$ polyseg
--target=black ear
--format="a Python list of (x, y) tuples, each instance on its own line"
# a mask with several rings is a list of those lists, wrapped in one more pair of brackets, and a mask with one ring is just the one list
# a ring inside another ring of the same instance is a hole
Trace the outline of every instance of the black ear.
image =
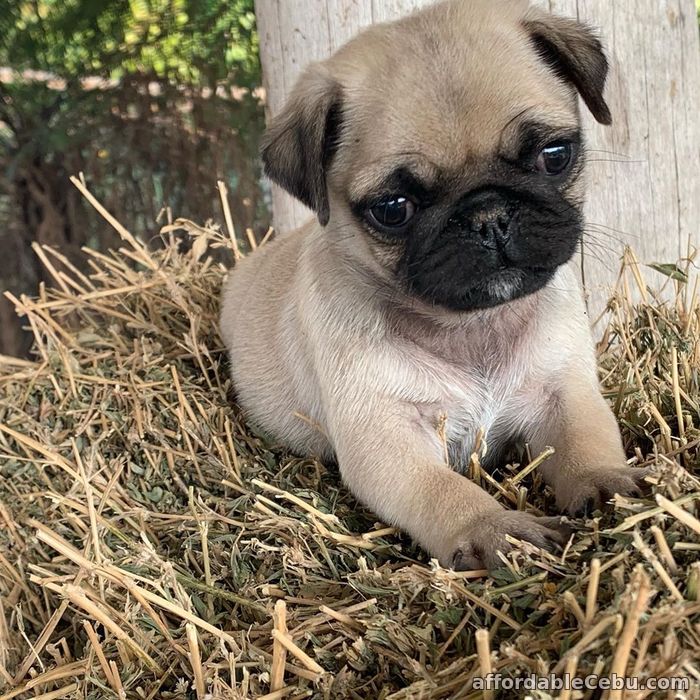
[(266, 175), (314, 211), (323, 227), (328, 223), (330, 213), (326, 177), (329, 164), (336, 147), (340, 125), (341, 99), (341, 88), (322, 64), (315, 64), (308, 68), (297, 82), (282, 111), (273, 118), (263, 138), (262, 154)]
[(554, 69), (561, 78), (571, 83), (575, 86), (588, 108), (599, 123), (609, 125), (612, 121), (611, 113), (604, 99), (603, 94), (608, 71), (608, 63), (600, 41), (591, 29), (578, 21), (549, 14), (536, 10), (529, 12), (524, 21), (525, 27), (541, 57)]

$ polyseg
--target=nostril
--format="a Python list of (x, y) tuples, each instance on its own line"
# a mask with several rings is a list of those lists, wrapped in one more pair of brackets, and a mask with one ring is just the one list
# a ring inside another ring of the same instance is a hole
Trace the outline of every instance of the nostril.
[(500, 227), (497, 223), (493, 222), (489, 222), (482, 228), (481, 235), (489, 239), (495, 239), (500, 237)]
[(509, 230), (510, 220), (505, 217), (498, 217), (497, 220), (489, 222), (482, 226), (481, 231), (481, 236), (486, 236), (492, 239), (501, 240), (506, 240), (510, 234)]
[(498, 229), (497, 234), (503, 241), (507, 240), (510, 236), (510, 227), (511, 219), (507, 215), (503, 215), (498, 217)]

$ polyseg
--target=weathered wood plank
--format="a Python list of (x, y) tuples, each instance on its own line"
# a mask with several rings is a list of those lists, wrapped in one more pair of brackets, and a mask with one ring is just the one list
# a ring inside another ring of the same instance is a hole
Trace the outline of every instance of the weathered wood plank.
[(576, 16), (600, 27), (611, 58), (612, 68), (607, 94), (614, 117), (613, 128), (599, 127), (587, 114), (585, 118), (590, 144), (590, 194), (587, 210), (587, 284), (597, 299), (612, 275), (595, 257), (610, 259), (609, 246), (617, 253), (623, 241), (633, 246), (641, 260), (671, 262), (686, 253), (690, 239), (698, 243), (698, 224), (700, 220), (700, 124), (700, 47), (694, 3), (689, 0), (638, 0), (632, 1), (584, 0), (563, 3), (552, 0), (553, 10), (561, 12), (560, 4), (576, 4)]
[[(700, 218), (700, 45), (694, 0), (537, 0), (536, 4), (561, 14), (577, 17), (599, 27), (611, 58), (612, 69), (607, 94), (615, 121), (611, 128), (601, 127), (583, 110), (590, 152), (587, 230), (585, 241), (585, 275), (594, 311), (599, 310), (607, 286), (615, 279), (618, 257), (625, 242), (633, 246), (643, 261), (673, 261), (687, 250), (689, 240), (697, 243)], [(427, 4), (432, 0), (256, 0), (263, 66), (270, 113), (276, 113), (305, 63), (325, 58), (368, 23), (389, 20)], [(277, 190), (274, 195), (275, 225), (282, 231), (301, 224), (311, 213)]]

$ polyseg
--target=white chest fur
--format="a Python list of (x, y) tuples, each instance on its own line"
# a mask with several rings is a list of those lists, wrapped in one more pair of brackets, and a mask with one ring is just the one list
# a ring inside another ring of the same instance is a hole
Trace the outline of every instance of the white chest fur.
[(414, 404), (429, 423), (442, 430), (453, 460), (467, 462), (480, 432), (492, 454), (523, 433), (529, 425), (536, 424), (548, 409), (552, 395), (556, 390), (558, 369), (576, 350), (576, 333), (566, 333), (570, 325), (553, 322), (557, 312), (567, 313), (557, 284), (553, 297), (548, 292), (523, 299), (512, 305), (505, 305), (469, 316), (460, 323), (437, 325), (419, 317), (404, 314), (392, 324), (395, 331), (392, 339), (395, 352), (392, 373), (402, 399)]

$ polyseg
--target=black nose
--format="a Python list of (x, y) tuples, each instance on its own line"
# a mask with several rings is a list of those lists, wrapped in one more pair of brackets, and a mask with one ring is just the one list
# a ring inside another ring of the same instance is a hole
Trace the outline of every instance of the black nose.
[(487, 247), (496, 249), (506, 244), (510, 237), (510, 221), (506, 215), (491, 211), (492, 212), (486, 212), (471, 219), (470, 224), (470, 230), (479, 236), (482, 244)]
[(512, 234), (512, 224), (514, 216), (514, 208), (501, 193), (491, 190), (481, 191), (465, 195), (458, 206), (460, 217), (467, 225), (471, 233), (478, 237), (479, 242), (488, 248), (499, 249), (506, 245)]

